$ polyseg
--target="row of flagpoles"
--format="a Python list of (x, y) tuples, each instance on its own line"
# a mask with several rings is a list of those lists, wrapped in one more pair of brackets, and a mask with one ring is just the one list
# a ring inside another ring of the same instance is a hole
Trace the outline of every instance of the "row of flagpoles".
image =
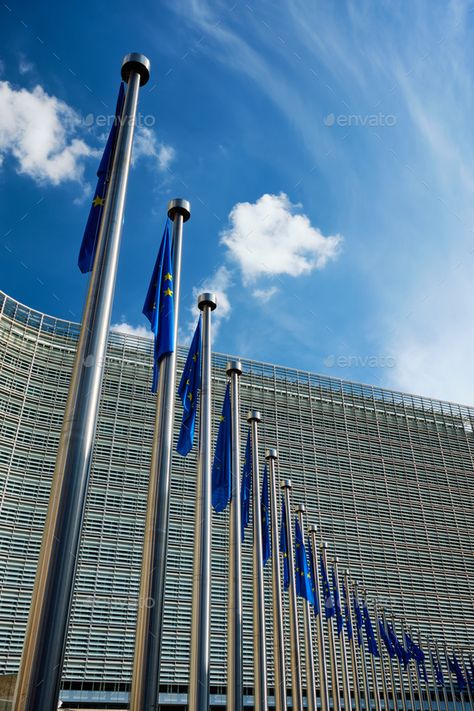
[[(212, 509), (218, 514), (229, 507), (229, 547), (227, 701), (228, 711), (241, 711), (243, 705), (242, 660), (242, 544), (252, 508), (254, 709), (268, 711), (268, 698), (266, 641), (269, 624), (265, 617), (263, 568), (271, 560), (275, 704), (279, 710), (287, 709), (285, 611), (289, 610), (291, 690), (293, 710), (303, 711), (303, 668), (306, 674), (306, 697), (309, 711), (317, 711), (317, 668), (322, 711), (330, 711), (330, 692), (334, 711), (351, 708), (353, 698), (355, 711), (385, 708), (415, 711), (415, 692), (410, 670), (411, 659), (416, 661), (418, 700), (425, 695), (430, 711), (432, 700), (425, 654), (404, 627), (402, 643), (384, 610), (378, 611), (374, 632), (364, 593), (350, 583), (347, 570), (340, 581), (336, 561), (332, 564), (330, 585), (326, 543), (318, 549), (317, 528), (311, 525), (304, 540), (304, 506), (298, 506), (293, 528), (290, 480), (282, 482), (281, 526), (278, 532), (278, 503), (276, 473), (277, 450), (268, 449), (261, 483), (258, 436), (259, 412), (253, 409), (246, 418), (249, 425), (241, 478), (240, 445), (240, 361), (230, 361), (227, 366), (227, 383), (213, 461), (211, 450), (212, 381), (211, 376), (212, 316), (217, 300), (211, 292), (198, 297), (199, 319), (177, 392), (184, 408), (176, 451), (185, 457), (193, 447), (199, 405), (190, 674), (188, 706), (191, 711), (206, 711), (209, 707), (211, 533)], [(139, 89), (149, 79), (149, 62), (143, 55), (131, 54), (124, 59), (121, 76), (129, 84), (126, 91), (121, 84), (114, 122), (97, 175), (98, 182), (79, 255), (80, 271), (92, 272), (67, 403), (14, 704), (15, 711), (50, 711), (57, 706), (80, 536), (84, 512), (112, 306)], [(154, 333), (152, 392), (156, 393), (156, 411), (147, 504), (130, 705), (131, 711), (151, 711), (158, 708), (161, 647), (166, 566), (176, 378), (176, 348), (178, 325), (183, 225), (190, 217), (190, 204), (178, 198), (168, 204), (168, 218), (143, 309)], [(438, 711), (457, 690), (464, 706), (466, 693), (472, 705), (473, 659), (446, 654), (449, 675), (444, 676), (436, 645), (429, 654)], [(298, 598), (302, 598), (306, 665), (301, 660)], [(330, 665), (326, 669), (326, 640)], [(282, 603), (287, 590), (290, 605)]]

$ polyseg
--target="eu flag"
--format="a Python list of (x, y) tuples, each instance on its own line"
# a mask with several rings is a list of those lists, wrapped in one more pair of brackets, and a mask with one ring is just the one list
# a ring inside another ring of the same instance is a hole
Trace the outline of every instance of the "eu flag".
[(384, 618), (379, 618), (378, 621), (380, 636), (385, 646), (387, 651), (390, 658), (394, 658), (396, 653), (393, 645), (387, 634), (383, 619)]
[(350, 604), (348, 591), (347, 591), (345, 582), (343, 579), (342, 588), (344, 600), (344, 610), (346, 622), (346, 629), (347, 637), (348, 641), (352, 640), (353, 636), (353, 630), (351, 621), (350, 608)]
[(101, 221), (115, 150), (125, 96), (123, 81), (120, 86), (116, 107), (114, 122), (111, 129), (97, 173), (98, 180), (88, 219), (81, 244), (78, 260), (78, 265), (82, 274), (92, 271)]
[(311, 581), (311, 575), (309, 571), (303, 536), (297, 516), (295, 519), (295, 574), (296, 592), (299, 596), (304, 598), (312, 605), (314, 605), (314, 596)]
[(391, 642), (394, 648), (399, 662), (403, 664), (405, 669), (407, 668), (410, 658), (407, 652), (402, 644), (399, 640), (394, 630), (392, 625), (388, 624), (387, 626), (388, 630), (388, 635)]
[(320, 553), (320, 565), (322, 585), (326, 619), (329, 619), (335, 615), (335, 610), (331, 594), (328, 576), (325, 564), (323, 555)]
[(177, 445), (177, 452), (185, 457), (193, 447), (198, 396), (201, 385), (201, 359), (202, 343), (201, 324), (202, 320), (200, 314), (188, 354), (178, 389), (178, 393), (183, 405), (183, 413), (182, 422)]
[(284, 589), (287, 590), (290, 584), (290, 575), (288, 553), (289, 550), (288, 541), (285, 500), (283, 496), (282, 501), (281, 519), (280, 536), (280, 551), (283, 555), (284, 583)]
[(316, 575), (315, 560), (313, 554), (311, 541), (309, 538), (308, 543), (308, 549), (309, 567), (311, 578), (311, 588), (312, 588), (314, 603), (313, 601), (314, 613), (316, 616), (320, 614), (319, 593), (317, 586)]
[(343, 628), (343, 617), (341, 605), (340, 594), (337, 582), (336, 574), (333, 566), (332, 571), (332, 581), (334, 600), (335, 611), (336, 621), (337, 635), (340, 636)]
[(354, 589), (353, 594), (353, 600), (355, 617), (356, 623), (357, 637), (358, 645), (362, 647), (363, 641), (361, 632), (363, 625), (363, 619), (362, 614), (359, 603), (357, 594)]
[(227, 383), (216, 444), (212, 472), (212, 504), (215, 511), (220, 512), (226, 508), (231, 498), (231, 416), (230, 387), (229, 383)]
[(364, 624), (367, 640), (369, 652), (374, 656), (379, 656), (378, 647), (372, 624), (368, 610), (365, 599), (363, 600), (362, 609)]
[(455, 674), (459, 691), (462, 691), (466, 688), (467, 684), (460, 666), (455, 653), (453, 652), (452, 660), (447, 654), (447, 660), (449, 671), (454, 674)]
[(244, 543), (245, 529), (249, 524), (250, 516), (250, 504), (252, 481), (251, 450), (251, 444), (250, 427), (248, 431), (242, 473), (241, 490), (240, 494), (241, 498), (241, 539)]
[(423, 678), (427, 682), (427, 675), (425, 665), (425, 655), (421, 648), (416, 644), (409, 634), (405, 632), (404, 634), (405, 640), (406, 649), (408, 654), (410, 658), (414, 659), (417, 665), (417, 671), (419, 678)]
[(270, 526), (269, 497), (268, 470), (265, 463), (262, 485), (261, 500), (261, 511), (262, 533), (262, 545), (263, 565), (265, 566), (271, 555)]
[(171, 248), (171, 239), (169, 227), (169, 220), (166, 220), (165, 229), (143, 308), (143, 313), (151, 323), (151, 329), (154, 334), (154, 365), (152, 387), (152, 392), (156, 392), (158, 380), (159, 366), (161, 359), (166, 355), (174, 351), (175, 346), (174, 337), (174, 299)]
[(437, 685), (441, 687), (445, 687), (445, 683), (443, 673), (439, 659), (438, 654), (434, 654), (431, 650), (431, 658), (432, 662)]

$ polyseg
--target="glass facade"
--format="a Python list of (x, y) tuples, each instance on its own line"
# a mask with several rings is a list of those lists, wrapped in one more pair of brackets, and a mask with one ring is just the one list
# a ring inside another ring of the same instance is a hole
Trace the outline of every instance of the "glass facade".
[[(244, 359), (241, 383), (243, 433), (248, 409), (261, 410), (260, 455), (262, 465), (265, 447), (277, 446), (279, 477), (293, 479), (292, 504), (306, 503), (306, 523), (316, 523), (334, 556), (366, 587), (370, 601), (377, 597), (424, 635), (444, 636), (451, 645), (474, 647), (474, 509), (472, 493), (474, 486), (474, 408), (422, 398)], [(91, 688), (114, 691), (116, 700), (124, 699), (130, 681), (155, 400), (151, 393), (151, 340), (113, 332), (110, 337), (64, 671), (64, 693), (72, 698), (76, 690)], [(79, 330), (79, 325), (41, 314), (0, 293), (0, 674), (17, 673), (68, 386)], [(187, 689), (190, 635), (194, 502), (197, 456), (194, 449), (186, 459), (174, 454), (171, 488), (170, 531), (161, 686), (171, 704)], [(213, 516), (211, 672), (213, 699), (225, 693), (228, 512)], [(252, 687), (251, 566), (251, 529), (243, 546), (244, 654), (244, 684), (249, 693)], [(224, 355), (213, 354), (213, 426), (216, 434), (226, 379)], [(270, 565), (265, 569), (269, 686), (273, 684), (270, 600)], [(182, 407), (176, 406), (175, 437), (178, 432)], [(179, 369), (183, 367), (186, 352), (179, 350)]]

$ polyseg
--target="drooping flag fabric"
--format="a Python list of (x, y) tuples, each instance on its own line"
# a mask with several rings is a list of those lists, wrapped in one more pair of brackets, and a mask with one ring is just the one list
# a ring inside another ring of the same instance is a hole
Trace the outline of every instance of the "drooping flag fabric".
[(250, 519), (250, 505), (251, 497), (252, 477), (251, 454), (251, 442), (250, 427), (248, 430), (245, 453), (242, 472), (241, 489), (240, 493), (241, 499), (241, 538), (243, 544), (245, 535), (245, 528), (248, 527)]
[(440, 687), (444, 687), (445, 685), (444, 677), (439, 658), (437, 652), (436, 654), (431, 650), (431, 657), (436, 683)]
[(264, 567), (271, 556), (270, 525), (269, 491), (268, 474), (267, 464), (265, 464), (263, 476), (261, 496), (261, 514), (262, 536), (262, 547), (263, 565)]
[(321, 577), (323, 592), (324, 604), (326, 619), (332, 618), (335, 614), (335, 610), (332, 598), (331, 593), (328, 576), (324, 560), (324, 556), (320, 553), (320, 565)]
[(297, 516), (295, 519), (295, 572), (296, 592), (299, 596), (304, 598), (312, 605), (314, 605), (314, 597), (311, 580), (311, 574), (309, 570), (304, 541), (302, 532)]
[(363, 641), (362, 633), (363, 623), (363, 619), (362, 614), (359, 603), (357, 594), (354, 589), (353, 594), (353, 599), (355, 619), (356, 623), (357, 637), (358, 645), (362, 647)]
[(346, 628), (347, 640), (351, 641), (353, 637), (353, 630), (351, 621), (350, 608), (350, 602), (344, 579), (342, 583), (342, 588), (344, 600), (344, 611), (346, 623)]
[(154, 364), (152, 386), (153, 394), (157, 391), (158, 378), (160, 361), (166, 355), (173, 352), (175, 348), (174, 331), (174, 292), (171, 254), (172, 250), (169, 222), (167, 219), (157, 258), (153, 271), (142, 313), (149, 319), (154, 336)]
[(283, 496), (282, 501), (281, 517), (280, 538), (280, 552), (283, 556), (284, 582), (284, 588), (286, 591), (289, 587), (290, 581), (290, 576), (288, 552), (289, 548), (288, 543), (288, 538), (285, 500)]
[(98, 180), (88, 219), (81, 244), (78, 260), (78, 265), (82, 273), (92, 272), (98, 237), (113, 161), (125, 96), (123, 81), (120, 85), (114, 120), (97, 173)]
[(423, 651), (419, 645), (415, 643), (411, 636), (406, 632), (404, 634), (407, 653), (416, 663), (417, 667), (417, 671), (419, 678), (427, 682), (427, 674), (425, 664), (425, 655)]
[(409, 661), (409, 656), (404, 647), (399, 640), (394, 630), (393, 626), (389, 623), (387, 626), (389, 638), (395, 650), (395, 652), (399, 662), (403, 664), (405, 669), (407, 668)]
[(177, 446), (178, 453), (185, 457), (191, 451), (194, 442), (195, 424), (197, 411), (198, 395), (201, 385), (201, 381), (202, 319), (200, 314), (188, 354), (178, 389), (178, 393), (183, 405), (183, 416)]
[(332, 583), (333, 591), (336, 622), (337, 635), (340, 636), (343, 629), (343, 617), (341, 605), (340, 594), (336, 576), (335, 568), (332, 566)]
[(379, 617), (378, 620), (378, 624), (379, 628), (380, 636), (384, 644), (390, 658), (394, 658), (396, 654), (395, 649), (392, 643), (387, 634), (384, 623), (383, 618)]
[(449, 671), (455, 675), (458, 688), (459, 691), (463, 691), (467, 685), (461, 668), (458, 661), (454, 651), (451, 659), (448, 654), (446, 655)]
[(231, 413), (230, 390), (230, 384), (227, 382), (217, 438), (212, 469), (212, 506), (216, 512), (221, 512), (226, 508), (231, 498)]
[(367, 606), (365, 599), (363, 599), (362, 604), (362, 609), (364, 625), (367, 641), (369, 652), (374, 656), (378, 657), (379, 655), (378, 647), (377, 642)]
[(316, 563), (312, 548), (311, 540), (309, 537), (308, 542), (308, 549), (309, 569), (311, 577), (311, 587), (313, 595), (313, 603), (314, 613), (317, 617), (320, 613), (319, 592), (317, 588), (316, 575), (316, 570), (315, 565)]

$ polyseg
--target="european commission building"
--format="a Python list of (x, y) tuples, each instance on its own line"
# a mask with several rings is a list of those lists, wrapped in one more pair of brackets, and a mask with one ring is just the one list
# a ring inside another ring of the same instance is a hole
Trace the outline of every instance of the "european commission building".
[[(292, 504), (306, 503), (308, 523), (316, 523), (329, 548), (367, 589), (370, 600), (377, 599), (423, 634), (443, 639), (457, 648), (474, 647), (474, 509), (474, 409), (458, 405), (347, 382), (274, 365), (244, 360), (241, 382), (242, 416), (251, 408), (262, 411), (260, 430), (261, 456), (267, 446), (279, 448), (279, 478), (292, 478)], [(61, 699), (65, 705), (126, 706), (130, 683), (155, 401), (151, 393), (151, 340), (111, 332), (67, 647)], [(0, 293), (0, 675), (15, 675), (19, 665), (68, 386), (79, 332), (79, 325), (39, 313)], [(193, 540), (197, 458), (196, 447), (185, 459), (175, 454), (172, 466), (170, 532), (160, 686), (162, 706), (186, 703), (190, 639)], [(212, 559), (211, 702), (215, 707), (226, 703), (226, 615), (228, 560), (228, 512), (213, 515)], [(244, 681), (246, 695), (252, 694), (251, 533), (243, 545)], [(215, 437), (226, 380), (226, 355), (213, 355), (213, 420)], [(269, 688), (273, 685), (270, 598), (270, 565), (265, 571)], [(175, 436), (182, 410), (176, 407)], [(179, 369), (183, 367), (185, 352), (179, 351)]]

